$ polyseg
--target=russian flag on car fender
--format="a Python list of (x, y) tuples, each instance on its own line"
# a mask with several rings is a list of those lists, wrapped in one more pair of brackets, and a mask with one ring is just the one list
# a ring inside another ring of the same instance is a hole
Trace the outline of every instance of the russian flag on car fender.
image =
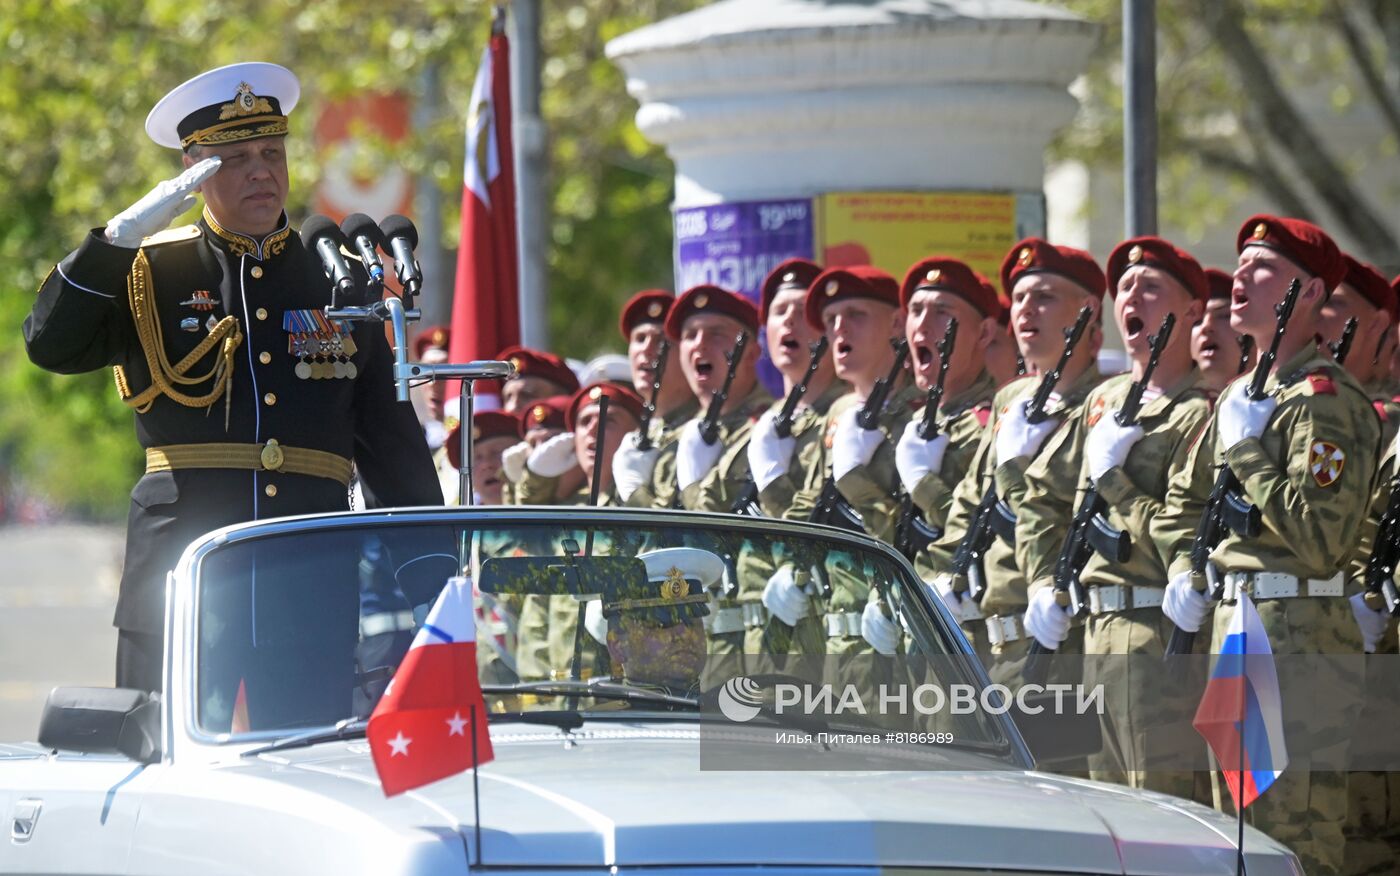
[[(387, 797), (434, 782), (493, 759), (484, 700), (478, 677), (472, 583), (468, 577), (452, 577), (437, 599), (367, 724), (367, 736), (374, 764)], [(475, 759), (472, 740), (475, 733)]]
[(1282, 704), (1276, 669), (1268, 638), (1253, 602), (1242, 593), (1192, 724), (1213, 750), (1231, 791), (1238, 812), (1252, 803), (1273, 784), (1287, 766), (1288, 758), (1284, 737)]

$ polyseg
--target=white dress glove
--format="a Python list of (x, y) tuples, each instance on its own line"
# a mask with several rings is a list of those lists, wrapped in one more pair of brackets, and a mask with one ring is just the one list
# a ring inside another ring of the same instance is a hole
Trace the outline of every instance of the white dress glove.
[(1217, 408), (1217, 423), (1221, 446), (1227, 450), (1247, 438), (1257, 438), (1262, 434), (1277, 406), (1277, 400), (1271, 396), (1257, 401), (1250, 400), (1245, 393), (1245, 381), (1237, 381), (1226, 393)]
[(770, 577), (761, 596), (761, 601), (770, 613), (789, 626), (796, 626), (799, 621), (811, 614), (811, 597), (797, 585), (794, 579), (793, 567), (789, 564), (783, 566)]
[(1191, 572), (1180, 572), (1172, 578), (1165, 589), (1162, 611), (1182, 632), (1193, 633), (1198, 632), (1210, 611), (1210, 604), (1205, 595), (1191, 586)]
[(868, 464), (881, 443), (885, 442), (885, 433), (878, 428), (869, 430), (861, 428), (856, 421), (859, 408), (851, 408), (840, 414), (833, 439), (832, 450), (832, 464), (833, 476), (838, 480), (857, 467)]
[(129, 248), (139, 248), (142, 239), (166, 228), (174, 218), (193, 207), (196, 201), (191, 192), (219, 170), (222, 159), (216, 156), (199, 161), (176, 177), (161, 182), (138, 201), (108, 221), (105, 231), (106, 240), (114, 245)]
[(949, 443), (949, 438), (946, 432), (941, 432), (931, 440), (924, 440), (918, 436), (919, 419), (907, 424), (896, 446), (895, 458), (897, 470), (906, 491), (911, 492), (924, 477), (939, 471)]
[(513, 483), (519, 483), (525, 475), (528, 460), (532, 452), (531, 446), (528, 442), (522, 441), (505, 449), (502, 453), (502, 470), (506, 478)]
[(877, 600), (866, 603), (861, 619), (861, 635), (878, 653), (885, 656), (895, 655), (900, 638), (900, 630), (894, 622), (885, 616)]
[(1364, 600), (1364, 594), (1358, 593), (1349, 598), (1352, 611), (1363, 637), (1364, 649), (1366, 653), (1375, 653), (1380, 641), (1386, 630), (1387, 619), (1385, 613), (1377, 610), (1373, 610), (1367, 606)]
[(751, 431), (747, 454), (751, 474), (760, 491), (787, 472), (795, 449), (796, 439), (790, 436), (786, 438), (779, 437), (775, 427), (776, 413), (770, 410), (761, 415)]
[(1041, 645), (1050, 650), (1057, 650), (1069, 633), (1071, 622), (1070, 615), (1056, 602), (1054, 588), (1045, 587), (1036, 591), (1031, 598), (1024, 617), (1025, 630), (1036, 639)]
[(527, 466), (530, 471), (542, 477), (550, 478), (559, 477), (577, 466), (578, 461), (575, 449), (575, 437), (573, 432), (564, 432), (547, 440), (534, 449), (527, 457)]
[(606, 646), (607, 640), (608, 622), (604, 614), (601, 600), (593, 599), (585, 602), (584, 627), (591, 637), (601, 645)]
[(448, 432), (444, 423), (436, 420), (427, 420), (423, 425), (426, 441), (430, 450), (436, 450), (443, 446), (446, 440)]
[(653, 470), (660, 452), (655, 446), (648, 450), (640, 450), (637, 446), (641, 436), (639, 431), (632, 431), (624, 436), (612, 460), (614, 482), (620, 498), (625, 502), (640, 487), (650, 482)]
[(1012, 403), (1006, 414), (998, 423), (995, 440), (996, 464), (1000, 465), (1018, 457), (1033, 456), (1059, 424), (1055, 418), (1048, 418), (1038, 423), (1032, 424), (1027, 419), (1025, 408), (1027, 402), (1019, 400)]
[(678, 485), (682, 491), (702, 479), (717, 463), (724, 450), (724, 442), (717, 440), (712, 444), (706, 444), (701, 436), (699, 419), (692, 419), (685, 424), (680, 433), (678, 440), (676, 463)]
[(1106, 411), (1090, 431), (1086, 439), (1084, 454), (1091, 479), (1097, 481), (1110, 469), (1122, 466), (1134, 445), (1144, 436), (1144, 430), (1139, 426), (1124, 427), (1119, 424), (1111, 411)]

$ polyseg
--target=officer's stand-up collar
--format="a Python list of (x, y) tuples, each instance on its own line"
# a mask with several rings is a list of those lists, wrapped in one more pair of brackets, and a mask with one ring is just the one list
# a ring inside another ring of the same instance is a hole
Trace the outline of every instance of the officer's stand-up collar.
[(222, 227), (205, 206), (200, 224), (207, 230), (209, 239), (235, 259), (248, 254), (259, 261), (277, 257), (285, 250), (287, 242), (292, 232), (284, 211), (278, 228), (260, 240)]

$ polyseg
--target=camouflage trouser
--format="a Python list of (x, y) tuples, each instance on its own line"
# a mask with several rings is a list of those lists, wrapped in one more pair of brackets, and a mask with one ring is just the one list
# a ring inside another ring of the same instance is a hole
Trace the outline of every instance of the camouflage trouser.
[(549, 679), (549, 632), (550, 596), (531, 595), (524, 598), (520, 611), (517, 629), (516, 659), (518, 676), (523, 682)]
[(1189, 798), (1194, 796), (1195, 776), (1189, 767), (1194, 753), (1204, 745), (1190, 724), (1196, 703), (1182, 683), (1174, 682), (1161, 663), (1171, 625), (1157, 606), (1089, 616), (1085, 629), (1084, 684), (1104, 686), (1106, 710), (1100, 717), (1104, 746), (1099, 754), (1088, 757), (1090, 776), (1096, 780), (1114, 782)]
[[(1393, 873), (1400, 858), (1400, 772), (1365, 771), (1348, 773), (1348, 810), (1345, 830), (1347, 841), (1344, 872), (1352, 876), (1367, 876)], [(1370, 737), (1354, 737), (1353, 745), (1364, 749), (1356, 754), (1358, 762), (1366, 762), (1365, 747), (1394, 746), (1394, 727), (1388, 725), (1386, 715), (1377, 713), (1377, 697), (1392, 698), (1385, 704), (1394, 711), (1395, 679), (1383, 677), (1383, 673), (1395, 670), (1396, 622), (1392, 620), (1377, 650), (1380, 659), (1367, 659), (1367, 705), (1363, 706), (1362, 723)], [(1381, 726), (1366, 722), (1368, 718), (1381, 721)]]
[[(1353, 726), (1359, 715), (1364, 683), (1360, 673), (1341, 672), (1338, 662), (1320, 662), (1304, 666), (1290, 663), (1279, 673), (1284, 701), (1284, 732), (1290, 762), (1278, 780), (1247, 809), (1248, 821), (1295, 851), (1309, 876), (1342, 873), (1346, 844), (1344, 829), (1347, 817), (1347, 774), (1333, 765), (1344, 764)], [(1275, 655), (1322, 654), (1362, 654), (1361, 637), (1347, 600), (1339, 597), (1261, 599), (1256, 606)], [(1234, 615), (1235, 605), (1220, 605), (1215, 614), (1213, 652), (1218, 652)], [(1325, 694), (1329, 701), (1346, 705), (1319, 708), (1311, 697)]]

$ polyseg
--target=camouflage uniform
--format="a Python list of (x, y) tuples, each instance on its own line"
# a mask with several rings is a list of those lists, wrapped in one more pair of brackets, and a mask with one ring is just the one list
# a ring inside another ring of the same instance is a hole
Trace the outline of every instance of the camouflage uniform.
[[(992, 414), (966, 474), (954, 492), (943, 537), (929, 548), (929, 563), (938, 574), (951, 569), (953, 557), (966, 534), (969, 523), (988, 486), (995, 482), (998, 496), (1017, 513), (1026, 489), (1026, 470), (1035, 461), (1019, 457), (991, 468), (998, 418), (1014, 404), (1028, 400), (1038, 386), (1039, 377), (1026, 376), (1008, 383), (994, 395)], [(1016, 688), (1020, 683), (1024, 658), (1029, 646), (1022, 622), (1028, 599), (1027, 582), (1017, 565), (1016, 553), (999, 538), (994, 538), (985, 558), (986, 586), (980, 605), (964, 598), (964, 612), (990, 632), (994, 626), (1004, 634), (1007, 641), (991, 642), (988, 670), (994, 681)], [(1092, 389), (1104, 379), (1096, 367), (1091, 366), (1058, 398), (1052, 396), (1045, 409), (1048, 415), (1061, 421), (1072, 419)], [(1077, 648), (1073, 633), (1062, 647)], [(1065, 488), (1065, 495), (1071, 495), (1075, 485), (1071, 483)], [(1047, 445), (1055, 440), (1054, 434), (1046, 441)]]
[[(1228, 463), (1244, 487), (1245, 497), (1258, 505), (1263, 523), (1259, 537), (1247, 540), (1228, 531), (1210, 556), (1220, 573), (1274, 572), (1317, 581), (1309, 588), (1342, 590), (1343, 568), (1351, 561), (1369, 504), (1357, 496), (1371, 496), (1378, 460), (1381, 427), (1365, 391), (1348, 375), (1309, 347), (1275, 370), (1265, 389), (1279, 401), (1266, 432), (1230, 448), (1220, 447), (1215, 420), (1211, 420), (1184, 467), (1172, 477), (1164, 510), (1153, 522), (1152, 531), (1171, 576), (1190, 570), (1189, 549), (1219, 463)], [(1312, 740), (1289, 746), (1290, 765), (1271, 789), (1249, 808), (1254, 824), (1297, 852), (1308, 873), (1340, 873), (1345, 845), (1346, 773), (1312, 765), (1340, 763), (1345, 757), (1362, 692), (1357, 673), (1344, 672), (1332, 665), (1319, 668), (1306, 679), (1311, 691), (1336, 696), (1349, 705), (1323, 710), (1310, 703), (1291, 703), (1285, 690), (1285, 733), (1290, 740)], [(1340, 595), (1299, 598), (1254, 598), (1274, 655), (1362, 653), (1361, 637), (1347, 600)], [(1226, 600), (1214, 614), (1214, 651), (1218, 650), (1236, 610), (1228, 586)]]
[[(878, 420), (878, 428), (886, 435), (868, 464), (856, 467), (835, 483), (839, 492), (861, 516), (866, 532), (879, 539), (892, 544), (899, 511), (897, 496), (900, 490), (899, 476), (895, 466), (895, 446), (923, 394), (911, 383), (890, 394)], [(826, 558), (826, 571), (832, 587), (832, 596), (825, 608), (827, 654), (872, 653), (871, 649), (859, 632), (860, 616), (871, 595), (868, 570), (855, 566), (856, 558), (844, 551), (831, 551)], [(818, 449), (805, 473), (803, 485), (784, 514), (787, 519), (805, 521), (810, 519), (831, 469), (830, 451), (837, 424), (844, 411), (862, 406), (863, 401), (853, 391), (831, 403), (821, 441), (811, 444)]]
[[(1171, 628), (1160, 608), (1167, 572), (1150, 538), (1150, 521), (1160, 512), (1170, 474), (1184, 465), (1190, 446), (1211, 414), (1212, 396), (1201, 383), (1201, 374), (1194, 369), (1176, 385), (1141, 406), (1138, 423), (1144, 432), (1121, 466), (1107, 470), (1096, 485), (1107, 506), (1106, 521), (1130, 535), (1134, 548), (1123, 564), (1094, 553), (1080, 575), (1092, 606), (1084, 627), (1084, 654), (1104, 658), (1085, 661), (1085, 685), (1104, 684), (1109, 711), (1101, 716), (1104, 750), (1089, 758), (1091, 777), (1191, 798), (1196, 784), (1188, 764), (1201, 743), (1190, 726), (1196, 702), (1186, 702), (1187, 690), (1147, 657), (1161, 660)], [(1087, 434), (1100, 419), (1121, 409), (1134, 378), (1128, 373), (1109, 378), (1092, 392), (1074, 422), (1059, 430), (1027, 474), (1026, 496), (1018, 510), (1017, 557), (1033, 591), (1052, 586), (1069, 516), (1080, 506), (1089, 476), (1083, 452)], [(1066, 480), (1067, 472), (1075, 473), (1079, 493)], [(1148, 766), (1155, 761), (1174, 770)]]
[(690, 420), (701, 415), (698, 401), (692, 397), (682, 405), (663, 415), (659, 414), (651, 420), (650, 430), (654, 445), (659, 451), (649, 484), (642, 484), (624, 504), (631, 507), (681, 508), (681, 501), (677, 487), (676, 462), (677, 442), (681, 428)]
[[(913, 489), (910, 496), (931, 528), (941, 531), (946, 529), (954, 492), (971, 467), (991, 414), (996, 385), (991, 375), (984, 369), (964, 392), (945, 399), (940, 408), (940, 429), (950, 437), (939, 471), (926, 474)], [(962, 624), (963, 631), (981, 659), (986, 663), (991, 653), (985, 625), (974, 620)], [(930, 581), (938, 574), (927, 553), (922, 553), (913, 560), (915, 569), (923, 580)]]

